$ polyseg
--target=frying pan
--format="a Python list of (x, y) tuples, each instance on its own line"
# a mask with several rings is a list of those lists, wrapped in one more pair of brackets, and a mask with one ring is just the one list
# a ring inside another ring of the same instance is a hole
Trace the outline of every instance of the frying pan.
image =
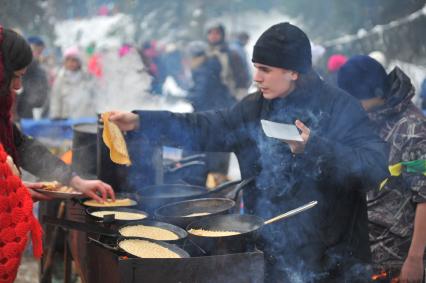
[(214, 231), (231, 231), (240, 232), (236, 235), (215, 237), (198, 236), (188, 232), (188, 238), (198, 246), (202, 248), (207, 254), (223, 254), (235, 252), (245, 252), (250, 245), (254, 243), (258, 236), (261, 228), (265, 225), (290, 217), (313, 207), (317, 204), (317, 201), (313, 201), (302, 206), (265, 221), (263, 218), (253, 215), (243, 215), (237, 214), (219, 215), (206, 218), (190, 223), (186, 229), (188, 231), (192, 229), (200, 229)]
[(148, 186), (140, 189), (137, 193), (140, 197), (140, 208), (150, 213), (154, 213), (154, 210), (166, 204), (178, 202), (191, 199), (203, 198), (211, 196), (218, 197), (222, 194), (229, 194), (240, 181), (232, 181), (220, 185), (214, 189), (210, 191), (205, 187), (182, 184), (168, 184)]
[[(150, 220), (142, 220), (142, 221), (130, 223), (123, 225), (121, 225), (118, 229), (119, 232), (122, 238), (127, 238), (129, 237), (122, 236), (121, 233), (121, 229), (126, 227), (138, 225), (152, 226), (164, 229), (169, 231), (172, 232), (177, 235), (179, 239), (175, 240), (164, 240), (164, 242), (179, 244), (183, 244), (184, 239), (186, 239), (188, 234), (185, 230), (179, 227), (172, 224), (158, 221)], [(131, 238), (135, 238), (137, 237), (133, 237)]]
[[(146, 241), (157, 244), (163, 247), (168, 249), (177, 254), (182, 258), (189, 258), (190, 256), (186, 251), (173, 244), (167, 243), (167, 242), (149, 239), (141, 238), (121, 238), (117, 240), (116, 245), (111, 245), (98, 240), (93, 238), (89, 238), (89, 240), (108, 249), (118, 253), (122, 255), (125, 255), (134, 258), (140, 258), (139, 256), (135, 255), (131, 252), (124, 249), (119, 245), (122, 243), (131, 240)], [(160, 259), (164, 260), (164, 257)], [(142, 258), (145, 259), (147, 258)], [(154, 258), (157, 259), (159, 258)]]
[[(200, 199), (186, 200), (165, 205), (155, 210), (155, 218), (159, 220), (164, 222), (171, 223), (180, 227), (185, 228), (192, 222), (196, 221), (204, 217), (210, 217), (215, 215), (224, 214), (228, 213), (235, 205), (235, 202), (233, 200), (225, 198), (202, 198)], [(205, 212), (209, 213), (208, 215), (192, 216), (186, 216), (196, 213), (202, 213)]]
[(166, 184), (162, 185), (157, 185), (145, 187), (139, 190), (138, 194), (140, 197), (141, 202), (140, 206), (145, 210), (149, 212), (154, 212), (155, 209), (168, 203), (176, 202), (194, 198), (201, 197), (207, 194), (208, 190), (204, 187), (181, 184)]
[[(122, 207), (104, 207), (106, 208), (99, 207), (89, 207), (85, 209), (85, 210), (88, 220), (88, 222), (93, 222), (93, 221), (111, 224), (113, 223), (118, 225), (125, 224), (131, 222), (140, 221), (146, 218), (148, 218), (149, 214), (145, 212), (140, 210), (130, 208)], [(136, 220), (130, 220), (116, 219), (114, 216), (114, 212), (128, 212), (141, 214), (145, 215), (145, 218)], [(97, 211), (111, 211), (111, 215), (105, 215), (102, 217), (97, 216), (92, 214), (92, 213)]]
[(143, 238), (141, 237), (125, 237), (120, 234), (120, 228), (136, 225), (141, 225), (152, 226), (164, 229), (174, 233), (179, 237), (175, 240), (164, 240), (163, 242), (182, 245), (187, 236), (187, 232), (183, 229), (174, 225), (167, 223), (157, 221), (147, 220), (143, 220), (136, 222), (134, 222), (119, 226), (117, 229), (112, 229), (97, 225), (87, 223), (72, 221), (71, 220), (59, 219), (45, 215), (43, 219), (46, 223), (60, 226), (65, 228), (78, 230), (98, 235), (104, 235), (115, 239), (138, 238)]

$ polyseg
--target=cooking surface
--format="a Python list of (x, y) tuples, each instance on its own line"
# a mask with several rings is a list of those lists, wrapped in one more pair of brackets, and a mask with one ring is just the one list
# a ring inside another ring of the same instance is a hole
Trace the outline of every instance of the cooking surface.
[(225, 282), (242, 283), (264, 283), (264, 262), (263, 253), (259, 251), (224, 255), (195, 257), (176, 259), (146, 259), (128, 258), (122, 257), (110, 250), (104, 248), (93, 242), (88, 242), (88, 253), (97, 255), (89, 258), (90, 271), (89, 282), (118, 283), (133, 283), (142, 282), (147, 283), (170, 282), (176, 282), (189, 283), (198, 282), (221, 283)]

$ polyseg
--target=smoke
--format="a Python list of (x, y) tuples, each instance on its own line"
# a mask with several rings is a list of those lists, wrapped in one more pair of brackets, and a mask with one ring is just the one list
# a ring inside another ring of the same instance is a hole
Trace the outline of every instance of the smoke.
[[(293, 154), (286, 143), (277, 139), (268, 138), (261, 128), (257, 133), (258, 148), (260, 155), (261, 170), (256, 180), (257, 190), (256, 199), (247, 202), (254, 207), (251, 211), (267, 219), (271, 218), (302, 205), (313, 200), (318, 200), (321, 206), (326, 202), (319, 191), (317, 181), (322, 176), (321, 165), (323, 158), (307, 158), (303, 155)], [(260, 241), (268, 263), (267, 278), (271, 280), (283, 280), (287, 282), (310, 282), (322, 268), (318, 265), (320, 255), (322, 254), (321, 243), (317, 234), (320, 228), (314, 209), (285, 220), (269, 225), (263, 229)], [(270, 102), (264, 114), (266, 119), (277, 122), (289, 124), (294, 124), (295, 120), (300, 120), (314, 132), (327, 116), (322, 112), (315, 113), (311, 110), (295, 107), (287, 107), (282, 99)]]
[(154, 99), (149, 92), (151, 82), (151, 78), (146, 71), (137, 51), (133, 48), (124, 56), (120, 56), (118, 50), (113, 49), (103, 52), (101, 58), (103, 75), (100, 84), (98, 94), (97, 104), (98, 113), (110, 110), (115, 110), (130, 111), (136, 109), (147, 109), (152, 103)]

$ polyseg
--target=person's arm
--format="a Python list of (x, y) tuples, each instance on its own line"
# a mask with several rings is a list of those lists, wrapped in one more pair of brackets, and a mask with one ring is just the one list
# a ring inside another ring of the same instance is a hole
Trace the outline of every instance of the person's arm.
[(68, 184), (72, 176), (72, 172), (71, 168), (50, 152), (45, 146), (35, 139), (22, 133), (15, 124), (13, 129), (14, 137), (14, 142), (18, 153), (19, 159), (17, 162), (22, 168), (41, 179), (48, 181), (57, 181), (64, 184)]
[(400, 275), (400, 282), (417, 282), (421, 283), (423, 278), (424, 268), (423, 259), (425, 250), (426, 242), (426, 203), (417, 203), (414, 225), (414, 230), (411, 243), (407, 257), (402, 267)]
[[(71, 167), (66, 164), (56, 156), (51, 153), (46, 147), (36, 140), (31, 137), (24, 135), (14, 124), (14, 140), (18, 153), (19, 158), (18, 163), (22, 168), (43, 180), (52, 181), (57, 181), (65, 185), (68, 185), (88, 196), (98, 201), (105, 201), (107, 196), (115, 200), (114, 192), (111, 186), (99, 180), (86, 180), (81, 178), (72, 172)], [(40, 187), (41, 183), (27, 183), (28, 189)], [(101, 197), (98, 196), (99, 193)]]
[(116, 123), (122, 131), (129, 131), (127, 135), (129, 140), (144, 139), (148, 141), (152, 144), (158, 144), (179, 147), (195, 151), (211, 151), (230, 152), (234, 150), (236, 144), (239, 143), (244, 135), (244, 125), (242, 121), (242, 108), (241, 103), (230, 109), (183, 114), (164, 111), (135, 111), (134, 113), (118, 112), (111, 111), (110, 120)]

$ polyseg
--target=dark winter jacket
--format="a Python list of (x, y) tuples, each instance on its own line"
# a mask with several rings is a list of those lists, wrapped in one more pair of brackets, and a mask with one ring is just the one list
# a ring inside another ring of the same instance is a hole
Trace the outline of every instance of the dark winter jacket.
[(220, 63), (216, 57), (208, 57), (199, 66), (195, 67), (192, 71), (193, 86), (190, 90), (188, 98), (194, 107), (195, 111), (200, 111), (213, 110), (230, 107), (236, 103), (236, 99), (231, 95), (229, 90), (222, 82), (220, 77), (221, 69)]
[[(249, 95), (230, 109), (188, 114), (175, 114), (168, 112), (140, 111), (140, 130), (130, 134), (130, 140), (141, 136), (152, 142), (173, 145), (179, 145), (198, 151), (232, 151), (237, 155), (243, 179), (256, 175), (256, 185), (244, 192), (244, 201), (249, 213), (268, 218), (314, 200), (318, 200), (318, 206), (293, 218), (265, 227), (258, 244), (266, 253), (268, 282), (280, 281), (289, 282), (309, 282), (312, 278), (327, 277), (326, 282), (331, 282), (332, 273), (342, 267), (346, 276), (368, 276), (360, 266), (370, 260), (365, 197), (365, 190), (387, 177), (387, 146), (374, 132), (365, 113), (358, 102), (344, 92), (331, 86), (314, 76), (309, 83), (298, 87), (288, 97), (269, 101), (264, 99), (260, 92)], [(311, 130), (310, 137), (303, 154), (292, 154), (286, 143), (265, 136), (260, 124), (260, 118), (291, 124), (298, 118)]]
[[(377, 267), (400, 269), (408, 253), (413, 232), (414, 221), (417, 203), (426, 202), (426, 176), (420, 173), (412, 173), (404, 172), (401, 176), (391, 178), (381, 190), (375, 189), (368, 193), (368, 212), (370, 224), (370, 236), (373, 261)], [(385, 104), (369, 114), (382, 138), (390, 144), (389, 166), (400, 162), (426, 159), (426, 118), (411, 100), (415, 92), (410, 80), (399, 68), (395, 68), (388, 76), (391, 88), (385, 96)]]
[(35, 108), (40, 108), (44, 106), (48, 97), (49, 88), (48, 83), (46, 72), (42, 68), (38, 62), (39, 61), (34, 60), (28, 67), (27, 71), (23, 79), (23, 92), (17, 96), (17, 113), (20, 118), (33, 118), (33, 114), (32, 110)]

